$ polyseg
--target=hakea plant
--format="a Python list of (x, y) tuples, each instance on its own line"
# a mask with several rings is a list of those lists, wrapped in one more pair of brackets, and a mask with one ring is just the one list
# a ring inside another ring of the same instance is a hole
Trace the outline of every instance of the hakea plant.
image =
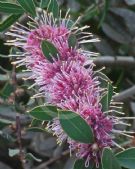
[[(37, 15), (35, 18), (29, 16), (30, 20), (27, 27), (18, 23), (11, 28), (7, 35), (12, 36), (14, 40), (10, 40), (6, 43), (22, 49), (15, 55), (19, 60), (13, 63), (21, 66), (25, 65), (32, 74), (29, 78), (35, 82), (31, 87), (38, 86), (40, 91), (33, 97), (44, 97), (46, 101), (45, 103), (31, 110), (30, 113), (33, 117), (44, 121), (48, 121), (46, 129), (56, 135), (58, 143), (61, 144), (67, 140), (71, 154), (75, 154), (78, 160), (76, 162), (74, 166), (75, 169), (89, 168), (116, 169), (120, 169), (121, 165), (127, 167), (131, 167), (125, 164), (121, 157), (134, 149), (129, 149), (118, 154), (115, 156), (110, 149), (117, 147), (120, 149), (125, 150), (116, 141), (115, 134), (130, 137), (132, 138), (132, 132), (122, 131), (118, 130), (116, 125), (120, 124), (123, 125), (129, 125), (122, 120), (127, 118), (114, 116), (117, 114), (122, 114), (119, 110), (121, 103), (117, 103), (113, 101), (113, 88), (111, 83), (107, 77), (100, 71), (93, 71), (94, 65), (92, 57), (98, 54), (84, 50), (82, 45), (86, 43), (96, 42), (100, 40), (93, 38), (92, 34), (87, 31), (90, 26), (86, 26), (79, 28), (78, 25), (79, 19), (75, 22), (71, 21), (68, 11), (63, 19), (61, 16), (61, 10), (58, 15), (60, 16), (56, 17), (56, 12), (48, 6), (47, 10), (37, 10)], [(90, 60), (89, 65), (86, 67), (87, 60)], [(51, 6), (51, 0), (49, 4)]]

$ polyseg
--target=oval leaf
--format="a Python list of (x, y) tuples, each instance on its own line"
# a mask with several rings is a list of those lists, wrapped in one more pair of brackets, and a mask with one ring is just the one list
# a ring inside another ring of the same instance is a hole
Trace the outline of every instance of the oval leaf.
[(34, 161), (41, 162), (42, 160), (38, 158), (37, 158), (31, 153), (27, 153), (25, 157), (26, 160)]
[(37, 127), (42, 125), (42, 121), (37, 119), (33, 119), (30, 125), (30, 127)]
[(112, 99), (113, 93), (113, 87), (111, 83), (107, 82), (107, 86), (104, 88), (107, 88), (107, 92), (103, 97), (101, 100), (102, 107), (102, 111), (104, 112), (109, 110), (110, 103)]
[(100, 28), (105, 19), (109, 8), (109, 4), (110, 4), (108, 0), (105, 0), (104, 9), (102, 15), (101, 13), (101, 17), (98, 27)]
[(17, 0), (18, 2), (22, 7), (25, 11), (29, 13), (34, 17), (36, 16), (36, 12), (35, 7), (33, 0)]
[(48, 12), (52, 13), (50, 12), (52, 12), (54, 17), (58, 17), (59, 13), (59, 6), (57, 0), (50, 0), (49, 4), (48, 5), (48, 10), (47, 8)]
[[(95, 166), (91, 169), (103, 169), (101, 165), (100, 163), (98, 168)], [(87, 169), (87, 168), (86, 167), (86, 169)]]
[(71, 111), (60, 111), (59, 115), (60, 123), (63, 129), (67, 134), (68, 136), (74, 140), (79, 141), (83, 143), (92, 143), (94, 141), (93, 134), (91, 127), (87, 124), (85, 120), (77, 114)]
[(24, 11), (21, 6), (20, 6), (16, 4), (9, 3), (5, 2), (0, 2), (0, 11), (2, 12), (16, 14), (20, 14), (24, 12)]
[(12, 157), (16, 155), (19, 155), (20, 151), (19, 149), (10, 149), (9, 147), (9, 156)]
[(65, 24), (68, 29), (72, 28), (74, 24), (74, 22), (72, 20), (68, 19), (62, 19), (62, 20)]
[(32, 109), (29, 113), (29, 114), (35, 118), (43, 121), (47, 121), (51, 120), (55, 117), (57, 117), (57, 112), (58, 114), (57, 109), (55, 106), (48, 105), (48, 106), (41, 105), (43, 106), (38, 106)]
[(85, 165), (85, 160), (81, 159), (79, 160), (77, 160), (74, 165), (74, 169), (94, 169), (93, 166), (94, 168), (93, 163), (90, 163), (90, 166), (86, 168)]
[(70, 49), (71, 47), (74, 48), (75, 47), (77, 43), (77, 39), (75, 35), (74, 34), (70, 34), (69, 39), (68, 37), (68, 42)]
[(6, 99), (10, 96), (14, 89), (13, 90), (13, 85), (11, 83), (7, 82), (4, 86), (0, 92), (0, 96), (5, 99)]
[(14, 22), (18, 20), (21, 15), (21, 14), (16, 15), (14, 14), (12, 15), (11, 15), (5, 19), (1, 24), (0, 22), (0, 32), (4, 31), (5, 30), (11, 26)]
[(102, 155), (102, 168), (105, 169), (121, 169), (120, 165), (115, 157), (112, 152), (111, 149), (106, 147), (107, 148), (104, 148)]
[(126, 167), (124, 168), (135, 169), (135, 146), (134, 148), (130, 148), (117, 154), (116, 153), (116, 158), (117, 158), (121, 166)]
[(44, 55), (48, 60), (52, 62), (52, 57), (53, 57), (57, 58), (58, 52), (58, 51), (52, 43), (46, 40), (44, 40), (43, 42), (42, 40), (41, 47), (42, 51)]
[(7, 126), (11, 125), (12, 123), (13, 125), (13, 122), (5, 119), (0, 119), (0, 130)]
[(43, 8), (47, 8), (49, 1), (50, 0), (41, 0), (40, 7)]

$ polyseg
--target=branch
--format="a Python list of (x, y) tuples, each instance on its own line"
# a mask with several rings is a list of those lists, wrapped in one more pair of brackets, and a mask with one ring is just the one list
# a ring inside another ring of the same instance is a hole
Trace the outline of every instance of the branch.
[(135, 85), (130, 88), (126, 90), (121, 92), (113, 97), (114, 102), (115, 101), (120, 101), (118, 102), (125, 101), (126, 101), (133, 98), (134, 95), (135, 97)]
[[(24, 72), (26, 73), (21, 72), (23, 73), (17, 73), (16, 76), (17, 80), (20, 80), (24, 78), (29, 78), (27, 77), (31, 76), (31, 72), (26, 72), (28, 73)], [(10, 74), (5, 74), (7, 75), (0, 75), (0, 82), (5, 82), (9, 80), (11, 80), (11, 78)]]
[[(132, 56), (120, 56), (116, 57), (110, 56), (102, 56), (104, 57), (100, 57), (95, 60), (94, 59), (94, 64), (95, 62), (96, 66), (101, 66), (112, 67), (113, 65), (114, 69), (116, 67), (120, 67), (120, 66), (128, 68), (135, 68), (135, 58)], [(124, 91), (119, 94), (118, 94), (113, 97), (115, 101), (123, 101), (127, 100), (131, 98), (135, 95), (135, 86), (132, 87)], [(26, 72), (28, 73), (24, 72), (26, 73), (18, 73), (17, 75), (17, 79), (20, 80), (23, 78), (26, 78), (30, 76), (31, 74), (31, 72)], [(6, 82), (4, 81), (10, 80), (10, 76), (8, 75), (0, 75), (0, 82)], [(91, 62), (90, 60), (84, 65), (88, 66)]]
[[(110, 67), (117, 68), (122, 67), (131, 68), (135, 68), (135, 58), (132, 56), (115, 56), (117, 57), (113, 56), (101, 56), (97, 58), (94, 60), (95, 65), (99, 67), (105, 66), (106, 67)], [(90, 65), (91, 61), (92, 60), (88, 60), (85, 65), (87, 66)]]
[(60, 159), (64, 156), (68, 155), (70, 152), (70, 150), (65, 150), (61, 155), (50, 159), (47, 161), (34, 168), (35, 169), (46, 169), (44, 168), (51, 164)]
[[(116, 56), (118, 57), (110, 56), (101, 56), (94, 60), (94, 62), (96, 66), (101, 67), (103, 66), (116, 68), (117, 66), (117, 68), (121, 66), (121, 67), (130, 68), (135, 68), (135, 58), (132, 56)], [(27, 72), (23, 73), (17, 73), (17, 79), (20, 80), (23, 78), (26, 78), (30, 76), (32, 74), (29, 72), (25, 73)], [(4, 82), (8, 80), (10, 80), (10, 76), (8, 74), (6, 75), (0, 75), (0, 82)], [(88, 60), (85, 64), (85, 66), (87, 66), (91, 64), (91, 60)]]

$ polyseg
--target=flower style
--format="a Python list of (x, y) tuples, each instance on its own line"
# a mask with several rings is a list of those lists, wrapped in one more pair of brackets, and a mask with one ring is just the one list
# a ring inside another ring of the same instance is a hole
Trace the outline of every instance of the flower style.
[[(23, 49), (23, 51), (16, 55), (20, 59), (15, 63), (20, 66), (25, 65), (28, 70), (32, 72), (32, 76), (28, 78), (33, 79), (35, 83), (33, 85), (39, 86), (39, 95), (47, 97), (48, 103), (49, 104), (55, 105), (62, 109), (65, 109), (77, 112), (81, 117), (83, 117), (93, 130), (95, 142), (92, 144), (86, 144), (78, 142), (69, 138), (67, 134), (63, 130), (60, 125), (58, 118), (54, 118), (53, 121), (49, 122), (47, 126), (48, 130), (51, 130), (58, 138), (58, 143), (61, 143), (66, 140), (69, 144), (70, 150), (76, 153), (77, 158), (81, 159), (85, 159), (85, 166), (87, 167), (91, 164), (91, 160), (95, 162), (97, 168), (99, 167), (102, 151), (104, 147), (110, 147), (115, 145), (119, 146), (113, 140), (113, 132), (118, 131), (113, 128), (118, 124), (119, 118), (106, 114), (102, 112), (102, 106), (100, 102), (102, 97), (102, 89), (100, 86), (100, 77), (96, 76), (93, 69), (94, 65), (92, 61), (88, 69), (86, 69), (84, 65), (88, 58), (94, 55), (98, 55), (92, 52), (86, 51), (80, 48), (81, 44), (85, 43), (94, 42), (98, 41), (98, 39), (91, 39), (92, 35), (84, 30), (90, 27), (86, 26), (79, 28), (76, 26), (78, 21), (71, 24), (71, 20), (68, 17), (68, 11), (64, 19), (54, 19), (53, 14), (46, 11), (40, 11), (40, 16), (34, 20), (35, 19), (30, 18), (33, 22), (33, 24), (30, 24), (31, 29), (20, 24), (16, 22), (16, 26), (12, 26), (11, 31), (6, 34), (16, 38), (13, 40), (8, 41), (8, 45), (13, 45)], [(44, 55), (41, 48), (41, 44), (44, 39), (50, 42), (55, 46), (59, 53), (56, 57), (52, 57), (52, 62), (49, 61)], [(69, 45), (68, 39), (73, 33), (77, 38), (77, 42), (74, 48)], [(125, 124), (122, 121), (121, 124)]]

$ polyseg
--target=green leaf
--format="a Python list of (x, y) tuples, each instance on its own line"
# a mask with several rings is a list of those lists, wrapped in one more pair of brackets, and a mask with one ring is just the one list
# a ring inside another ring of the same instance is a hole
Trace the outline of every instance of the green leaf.
[(40, 7), (40, 1), (36, 0), (33, 0), (36, 7)]
[(59, 6), (57, 0), (50, 0), (48, 6), (48, 10), (47, 8), (48, 12), (52, 13), (50, 12), (52, 12), (54, 17), (58, 17), (59, 13)]
[(77, 43), (77, 39), (75, 35), (74, 34), (70, 34), (69, 38), (68, 39), (68, 43), (70, 48), (73, 47), (71, 48), (75, 48), (75, 47)]
[(91, 1), (87, 0), (89, 1), (85, 0), (86, 1), (82, 0), (74, 0), (80, 3), (81, 7), (85, 7), (85, 9), (87, 5), (88, 7), (93, 0)]
[(56, 118), (58, 114), (57, 109), (57, 107), (50, 105), (46, 106), (42, 105), (43, 106), (38, 106), (32, 109), (29, 113), (29, 114), (35, 118), (43, 121), (47, 121), (52, 120), (55, 116)]
[(98, 9), (97, 5), (93, 4), (89, 6), (84, 13), (83, 17), (82, 15), (81, 23), (83, 23), (90, 20), (91, 19), (98, 15)]
[(100, 28), (104, 21), (106, 17), (109, 7), (109, 1), (108, 0), (105, 0), (104, 4), (105, 3), (103, 12), (101, 16), (100, 22), (99, 23), (98, 28)]
[(16, 4), (9, 3), (5, 2), (0, 2), (0, 11), (2, 12), (16, 14), (21, 14), (25, 11), (21, 8), (22, 7)]
[[(101, 164), (100, 162), (98, 169), (103, 169)], [(95, 167), (94, 165), (93, 169), (97, 169), (96, 165)]]
[(20, 150), (18, 149), (10, 149), (9, 147), (9, 156), (12, 157), (19, 154)]
[(35, 5), (33, 1), (34, 0), (17, 0), (18, 2), (22, 7), (25, 11), (29, 13), (34, 17), (36, 16), (36, 10)]
[(65, 24), (69, 30), (74, 24), (75, 23), (71, 20), (64, 19), (64, 20), (66, 24)]
[(117, 160), (115, 156), (113, 154), (111, 150), (112, 149), (105, 147), (107, 148), (104, 148), (102, 155), (102, 160), (101, 158), (102, 162), (102, 168), (105, 169), (121, 169), (120, 165)]
[(11, 15), (7, 18), (1, 23), (0, 24), (0, 32), (4, 31), (5, 30), (10, 27), (13, 23), (17, 21), (21, 15), (20, 14), (16, 15), (15, 14)]
[(49, 4), (49, 0), (41, 0), (40, 6), (43, 10), (43, 8), (47, 8), (48, 4)]
[(3, 88), (0, 92), (0, 96), (5, 99), (7, 99), (11, 94), (14, 90), (14, 89), (13, 85), (8, 82), (7, 82)]
[(71, 19), (59, 19), (61, 20), (56, 20), (56, 23), (59, 27), (60, 25), (60, 23), (63, 22), (64, 24), (64, 26), (65, 24), (67, 28), (70, 29), (73, 27), (74, 23)]
[(92, 167), (94, 167), (92, 163), (90, 161), (90, 166), (86, 168), (85, 165), (85, 160), (81, 159), (79, 160), (77, 160), (74, 165), (74, 169), (95, 169)]
[(106, 85), (107, 91), (107, 93), (102, 97), (101, 101), (102, 107), (102, 111), (104, 112), (109, 110), (110, 103), (113, 95), (113, 87), (111, 83), (109, 82), (107, 82), (107, 87)]
[(8, 132), (0, 131), (0, 145), (2, 146), (6, 146), (10, 144), (10, 145), (14, 143), (15, 143), (16, 140), (11, 136), (11, 134), (6, 133)]
[(26, 160), (34, 161), (32, 160), (39, 162), (43, 161), (42, 160), (38, 158), (37, 158), (31, 153), (27, 153), (25, 157)]
[(30, 125), (32, 127), (37, 127), (41, 126), (42, 122), (42, 121), (37, 119), (33, 119)]
[(0, 119), (0, 130), (1, 130), (5, 127), (10, 125), (14, 122), (4, 119)]
[(126, 149), (126, 150), (116, 154), (116, 158), (117, 158), (121, 166), (122, 166), (129, 169), (135, 169), (135, 147), (133, 148)]
[(57, 58), (58, 52), (58, 51), (54, 45), (50, 42), (46, 40), (44, 40), (43, 42), (42, 40), (41, 47), (42, 51), (44, 55), (48, 60), (52, 62), (52, 57), (53, 57)]
[(83, 143), (92, 143), (94, 141), (93, 134), (91, 127), (87, 124), (85, 120), (77, 114), (71, 111), (59, 111), (59, 115), (60, 123), (63, 129), (67, 134), (68, 136), (74, 140), (79, 141)]
[(111, 81), (104, 73), (100, 72), (95, 72), (95, 73), (99, 78), (101, 85), (100, 83), (100, 87), (104, 87), (102, 88), (106, 87), (107, 82), (111, 83)]

